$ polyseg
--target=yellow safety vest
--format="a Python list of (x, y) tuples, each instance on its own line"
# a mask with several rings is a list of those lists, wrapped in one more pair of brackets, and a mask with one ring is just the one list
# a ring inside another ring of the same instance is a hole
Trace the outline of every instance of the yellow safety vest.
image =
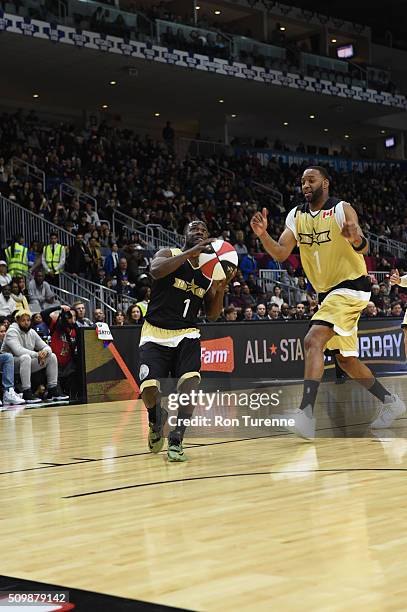
[(18, 244), (20, 243), (14, 243), (14, 254), (12, 257), (11, 251), (12, 249), (10, 245), (5, 251), (8, 269), (8, 272), (12, 277), (17, 276), (27, 276), (28, 272), (28, 249), (23, 245)]
[(52, 245), (48, 245), (44, 247), (44, 255), (46, 263), (49, 269), (54, 271), (55, 274), (59, 274), (61, 270), (57, 270), (61, 257), (63, 246), (57, 243), (55, 246), (54, 253), (52, 253)]

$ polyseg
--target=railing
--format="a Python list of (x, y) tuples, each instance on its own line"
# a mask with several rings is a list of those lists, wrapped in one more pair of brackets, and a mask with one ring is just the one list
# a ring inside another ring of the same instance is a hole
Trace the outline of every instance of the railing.
[(79, 299), (83, 300), (85, 304), (89, 304), (91, 300), (85, 298), (81, 295), (70, 292), (63, 289), (59, 287), (52, 286), (51, 288), (53, 292), (57, 297), (59, 302), (63, 304), (71, 306), (74, 301)]
[(59, 241), (66, 246), (70, 246), (75, 242), (75, 237), (71, 234), (53, 223), (46, 220), (42, 217), (1, 196), (0, 197), (1, 241), (4, 246), (16, 235), (23, 234), (26, 245), (30, 245), (33, 241), (38, 241), (48, 245), (49, 239), (50, 232), (56, 232), (59, 237)]
[(92, 196), (76, 188), (68, 183), (61, 183), (59, 189), (61, 202), (65, 202), (64, 197), (69, 199), (76, 198), (82, 206), (86, 204), (86, 203), (90, 203), (92, 205), (92, 209), (97, 213), (97, 200)]
[(407, 250), (407, 244), (402, 242), (397, 241), (393, 239), (382, 236), (377, 235), (368, 231), (364, 231), (365, 235), (369, 242), (369, 252), (386, 252), (398, 258), (403, 258)]
[(282, 269), (278, 270), (260, 269), (259, 272), (258, 282), (264, 292), (271, 292), (276, 285), (280, 287), (289, 304), (293, 304), (297, 302), (296, 295), (301, 289), (281, 280), (286, 275), (286, 271)]
[(224, 143), (211, 141), (202, 139), (194, 139), (183, 137), (176, 140), (178, 141), (176, 145), (178, 158), (183, 159), (188, 155), (195, 157), (209, 157), (212, 155), (223, 155), (227, 147)]
[(230, 57), (232, 54), (232, 36), (226, 35), (222, 32), (205, 28), (156, 19), (156, 25), (157, 39), (159, 43), (171, 48), (182, 50), (191, 50), (192, 46), (196, 53), (212, 54), (215, 57)]
[(77, 299), (82, 299), (86, 300), (88, 309), (87, 315), (92, 319), (95, 308), (102, 308), (105, 313), (107, 323), (112, 325), (114, 314), (119, 310), (126, 310), (132, 304), (138, 301), (134, 298), (118, 293), (116, 290), (108, 288), (89, 280), (78, 277), (65, 273), (60, 274), (60, 285), (63, 290), (72, 295), (71, 302)]
[(285, 210), (283, 200), (283, 194), (274, 188), (267, 184), (262, 184), (256, 181), (252, 181), (252, 185), (256, 191), (265, 192), (270, 198), (274, 203), (282, 207), (282, 213)]
[(11, 170), (13, 175), (20, 177), (19, 172), (24, 175), (28, 178), (32, 178), (37, 182), (41, 182), (43, 193), (46, 189), (46, 179), (45, 172), (40, 169), (34, 165), (26, 161), (16, 157), (11, 157)]
[[(149, 226), (144, 224), (137, 220), (119, 211), (115, 210), (112, 216), (112, 230), (116, 237), (124, 230), (130, 233), (137, 233), (146, 250), (153, 251), (165, 247), (183, 246), (183, 237), (175, 232), (165, 229), (158, 225), (150, 224), (150, 227), (155, 229), (148, 229)], [(156, 230), (160, 227), (160, 231)]]

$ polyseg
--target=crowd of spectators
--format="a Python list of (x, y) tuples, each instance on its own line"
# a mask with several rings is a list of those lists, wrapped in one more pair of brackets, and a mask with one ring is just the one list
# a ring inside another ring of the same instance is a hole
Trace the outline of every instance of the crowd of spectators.
[[(289, 40), (285, 31), (277, 21), (266, 39), (258, 40), (252, 31), (239, 23), (221, 23), (198, 11), (196, 21), (193, 10), (183, 15), (174, 12), (168, 3), (162, 1), (146, 8), (127, 3), (126, 12), (118, 11), (112, 3), (105, 2), (106, 7), (96, 6), (92, 14), (76, 6), (72, 12), (65, 2), (64, 14), (69, 16), (67, 23), (79, 29), (99, 32), (103, 35), (109, 35), (141, 41), (151, 45), (157, 43), (157, 37), (163, 45), (173, 49), (177, 49), (235, 61), (285, 72), (292, 72), (320, 79), (362, 87), (367, 86), (376, 88), (380, 91), (388, 91), (394, 94), (398, 93), (396, 85), (391, 81), (389, 72), (375, 68), (373, 74), (367, 65), (360, 68), (350, 63), (347, 71), (336, 70), (333, 63), (326, 68), (303, 64), (301, 53), (311, 53), (322, 56), (320, 35), (312, 35), (300, 40)], [(24, 10), (31, 18), (55, 21), (60, 15), (60, 10), (65, 0), (46, 0), (36, 3), (31, 0), (7, 0), (7, 6), (12, 6), (17, 14)], [(265, 45), (269, 44), (285, 49), (285, 57), (276, 57)], [(169, 22), (174, 25), (157, 27), (157, 20)], [(239, 45), (240, 36), (245, 38), (244, 46)], [(1, 1), (0, 6), (4, 6), (6, 2)], [(234, 36), (238, 37), (234, 43)]]

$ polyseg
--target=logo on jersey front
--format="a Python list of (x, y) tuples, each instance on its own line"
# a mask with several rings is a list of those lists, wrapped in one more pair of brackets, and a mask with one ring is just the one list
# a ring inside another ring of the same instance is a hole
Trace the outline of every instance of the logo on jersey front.
[(192, 282), (184, 281), (183, 279), (175, 278), (173, 286), (178, 289), (180, 289), (186, 292), (190, 292), (194, 295), (198, 296), (199, 298), (203, 298), (206, 292), (206, 290), (200, 287), (196, 284), (193, 279)]
[(331, 241), (330, 234), (330, 230), (320, 232), (316, 232), (314, 228), (312, 233), (299, 233), (299, 243), (302, 244), (312, 246), (314, 243), (318, 245)]

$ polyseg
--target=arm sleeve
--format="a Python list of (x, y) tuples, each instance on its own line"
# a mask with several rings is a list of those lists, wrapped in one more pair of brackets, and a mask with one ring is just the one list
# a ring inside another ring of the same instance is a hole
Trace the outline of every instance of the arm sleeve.
[(344, 202), (342, 201), (335, 206), (335, 219), (340, 229), (341, 231), (346, 220), (344, 208)]
[(286, 218), (286, 227), (290, 229), (294, 235), (297, 241), (298, 241), (298, 235), (297, 235), (295, 219), (296, 208), (293, 208), (288, 214)]
[(40, 312), (42, 318), (45, 323), (49, 326), (50, 318), (50, 314), (56, 311), (61, 309), (61, 306), (59, 305), (57, 306), (51, 307), (43, 310), (43, 311)]

